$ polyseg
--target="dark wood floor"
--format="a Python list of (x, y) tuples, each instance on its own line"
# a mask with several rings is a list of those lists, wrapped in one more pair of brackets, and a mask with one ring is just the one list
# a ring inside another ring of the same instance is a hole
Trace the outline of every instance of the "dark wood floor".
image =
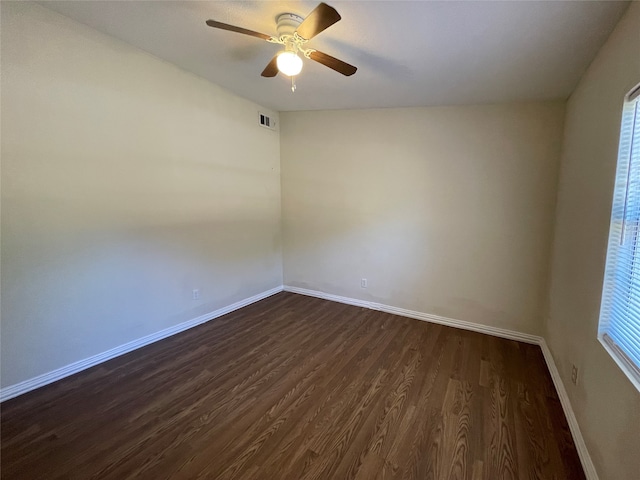
[(163, 479), (433, 479), (584, 479), (578, 456), (539, 347), (289, 293), (281, 293), (221, 318), (2, 404), (1, 461), (2, 479)]

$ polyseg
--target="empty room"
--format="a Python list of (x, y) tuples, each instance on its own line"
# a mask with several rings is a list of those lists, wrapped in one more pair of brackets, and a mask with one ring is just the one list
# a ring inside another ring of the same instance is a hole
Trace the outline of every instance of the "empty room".
[(1, 1), (0, 116), (1, 168), (0, 475), (1, 479), (229, 479), (639, 480), (640, 472), (640, 2), (630, 1), (214, 1)]

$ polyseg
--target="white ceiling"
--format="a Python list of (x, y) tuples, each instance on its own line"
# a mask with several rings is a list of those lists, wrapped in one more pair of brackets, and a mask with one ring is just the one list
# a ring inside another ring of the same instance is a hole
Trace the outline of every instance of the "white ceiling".
[(292, 94), (287, 77), (263, 78), (259, 74), (278, 50), (278, 46), (252, 37), (210, 28), (204, 22), (209, 18), (247, 28), (271, 35), (275, 34), (275, 16), (286, 11), (305, 16), (319, 3), (315, 0), (305, 1), (56, 1), (42, 2), (47, 7), (127, 42), (269, 108), (281, 111), (493, 103), (567, 98), (628, 5), (628, 2), (600, 1), (326, 1), (342, 15), (342, 20), (309, 42), (308, 46), (337, 57), (360, 68), (353, 77), (345, 77), (308, 59), (297, 81), (297, 91)]

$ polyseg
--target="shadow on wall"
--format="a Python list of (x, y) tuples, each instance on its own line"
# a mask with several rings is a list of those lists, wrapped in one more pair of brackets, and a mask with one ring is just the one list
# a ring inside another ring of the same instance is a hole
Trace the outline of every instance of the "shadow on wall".
[[(281, 284), (280, 233), (272, 213), (256, 211), (225, 219), (213, 219), (205, 223), (177, 222), (173, 225), (152, 225), (130, 228), (99, 229), (99, 221), (90, 229), (83, 226), (70, 229), (59, 223), (57, 230), (50, 230), (50, 225), (28, 222), (3, 227), (3, 252), (12, 252), (11, 256), (3, 256), (2, 349), (3, 385), (9, 385), (213, 311)], [(60, 221), (84, 214), (81, 205), (76, 210), (52, 201), (24, 204), (10, 201), (2, 204), (10, 213), (35, 209), (41, 218)], [(199, 299), (193, 299), (193, 289), (199, 289)]]

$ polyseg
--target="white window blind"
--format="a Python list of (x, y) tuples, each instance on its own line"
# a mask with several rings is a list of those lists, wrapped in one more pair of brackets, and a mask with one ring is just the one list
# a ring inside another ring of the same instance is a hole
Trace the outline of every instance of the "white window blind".
[(599, 337), (604, 346), (638, 389), (640, 390), (640, 95), (640, 84), (626, 98), (623, 109), (615, 184), (600, 317)]

